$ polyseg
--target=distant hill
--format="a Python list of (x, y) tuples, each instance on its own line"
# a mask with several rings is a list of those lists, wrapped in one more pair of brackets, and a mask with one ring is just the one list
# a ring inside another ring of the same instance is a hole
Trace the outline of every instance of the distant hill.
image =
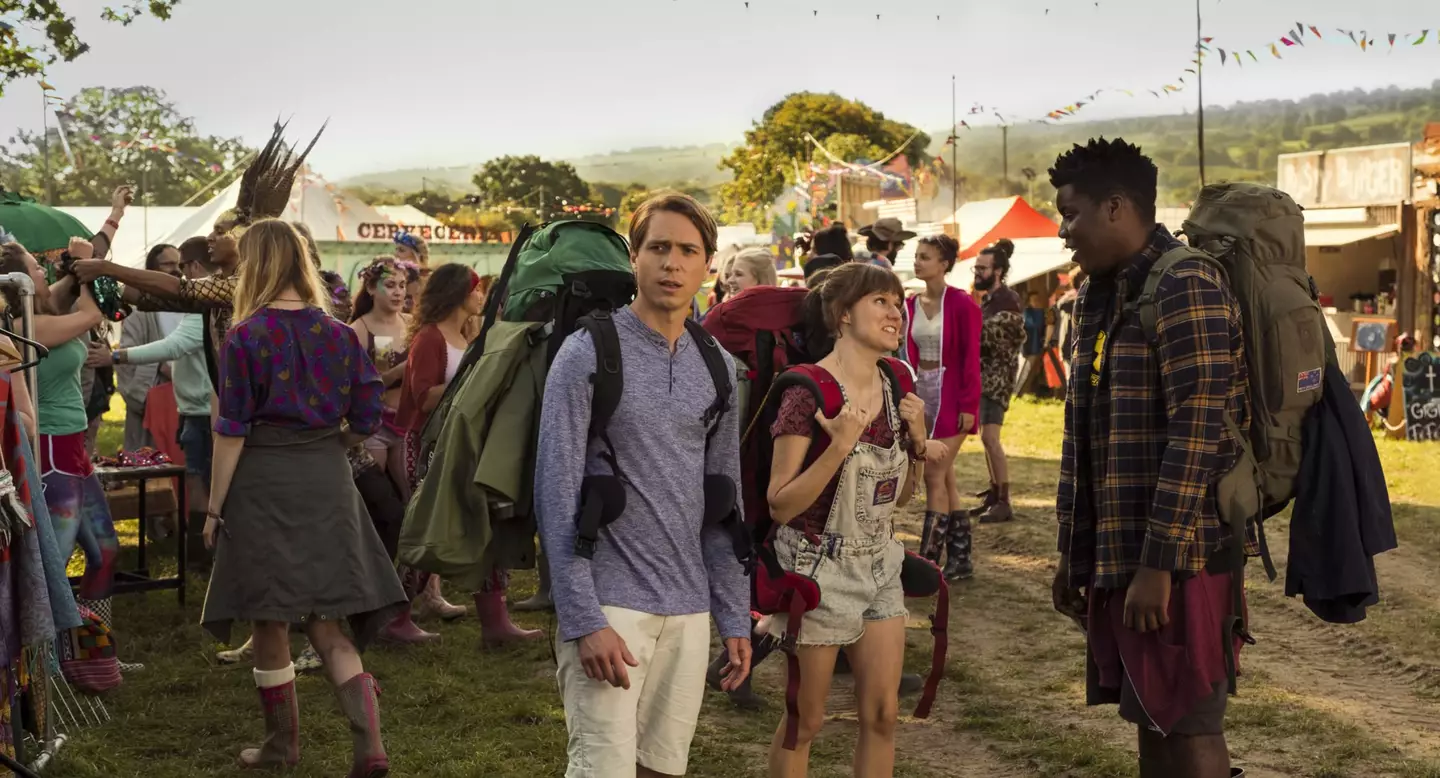
[[(1207, 181), (1244, 180), (1274, 184), (1279, 153), (1420, 140), (1426, 123), (1440, 120), (1440, 79), (1428, 88), (1360, 90), (1313, 95), (1295, 100), (1267, 100), (1205, 109), (1205, 152)], [(1035, 194), (1043, 198), (1051, 195), (1046, 172), (1060, 152), (1093, 136), (1120, 137), (1140, 145), (1158, 165), (1161, 205), (1181, 205), (1191, 201), (1198, 190), (1198, 149), (1195, 114), (1175, 115), (1088, 122), (1066, 121), (1052, 125), (1016, 125), (1008, 132), (1010, 192), (1025, 193), (1024, 167), (1036, 172)], [(1001, 133), (998, 128), (982, 127), (959, 132), (958, 162), (969, 196), (980, 197), (1003, 193)], [(935, 141), (930, 151), (950, 161), (950, 151), (941, 148), (948, 131), (932, 132)]]
[[(583, 179), (592, 183), (608, 182), (621, 186), (637, 182), (649, 188), (671, 186), (707, 189), (729, 180), (729, 174), (718, 168), (719, 162), (734, 146), (727, 144), (710, 144), (701, 146), (639, 148), (569, 159)], [(471, 179), (483, 162), (472, 165), (440, 168), (391, 170), (354, 176), (338, 182), (341, 186), (392, 190), (402, 192), (417, 191), (422, 188), (422, 177), (429, 188), (468, 191), (473, 188)]]
[[(1277, 156), (1282, 153), (1418, 140), (1427, 122), (1440, 121), (1440, 83), (1439, 79), (1428, 88), (1361, 90), (1313, 95), (1295, 100), (1267, 100), (1205, 109), (1207, 181), (1242, 180), (1274, 183)], [(1001, 132), (992, 126), (960, 131), (957, 152), (967, 198), (1028, 193), (1023, 168), (1035, 171), (1034, 194), (1042, 200), (1051, 196), (1046, 173), (1056, 156), (1075, 143), (1097, 136), (1120, 137), (1140, 144), (1160, 167), (1159, 196), (1162, 205), (1183, 205), (1198, 192), (1198, 147), (1193, 114), (1094, 121), (1069, 120), (1051, 125), (1018, 125), (1009, 129), (1009, 184), (1002, 179)], [(652, 188), (672, 186), (709, 190), (730, 179), (717, 165), (734, 144), (712, 144), (701, 146), (639, 148), (569, 160), (586, 181), (624, 186), (633, 182)], [(387, 171), (358, 176), (339, 182), (343, 185), (409, 192), (420, 190), (422, 176), (429, 187), (469, 191), (476, 166)], [(934, 140), (930, 152), (950, 161), (950, 152), (942, 146), (949, 131), (942, 129), (929, 133)]]

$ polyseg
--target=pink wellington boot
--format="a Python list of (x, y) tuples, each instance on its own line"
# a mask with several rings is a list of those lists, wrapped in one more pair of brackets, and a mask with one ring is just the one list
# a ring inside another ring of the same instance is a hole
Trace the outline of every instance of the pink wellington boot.
[(284, 669), (272, 671), (254, 670), (265, 722), (265, 737), (261, 747), (244, 749), (238, 756), (237, 763), (243, 769), (266, 769), (295, 766), (300, 759), (298, 719), (299, 714), (295, 683), (295, 670), (293, 664)]
[(499, 647), (512, 643), (542, 639), (544, 635), (543, 630), (528, 630), (520, 628), (511, 621), (508, 613), (505, 594), (506, 588), (506, 574), (502, 571), (498, 571), (492, 575), (485, 588), (474, 594), (477, 616), (481, 622), (482, 632), (482, 645), (487, 648)]
[(388, 773), (389, 764), (381, 737), (378, 698), (381, 690), (375, 679), (369, 673), (361, 673), (335, 689), (342, 710), (349, 721), (353, 742), (353, 759), (348, 778), (384, 778)]
[(377, 640), (385, 643), (403, 645), (410, 645), (437, 641), (442, 637), (438, 634), (426, 632), (413, 622), (410, 604), (406, 605), (394, 619), (381, 630)]

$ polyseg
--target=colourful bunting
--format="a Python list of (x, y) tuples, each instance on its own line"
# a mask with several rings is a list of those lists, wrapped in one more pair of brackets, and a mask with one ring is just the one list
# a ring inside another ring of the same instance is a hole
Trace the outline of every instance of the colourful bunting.
[(1278, 59), (1282, 58), (1275, 43), (1271, 43), (1269, 47), (1271, 52), (1274, 57)]
[[(1297, 44), (1293, 41), (1292, 41), (1287, 37), (1282, 36), (1280, 40), (1284, 45), (1288, 47), (1294, 46)], [(1273, 43), (1272, 48), (1273, 50)]]
[(1313, 26), (1309, 26), (1309, 30), (1314, 34), (1316, 38), (1324, 39), (1317, 27)]
[(1219, 49), (1221, 59), (1222, 67), (1226, 63), (1226, 59), (1227, 55), (1224, 49)]
[(1258, 62), (1258, 59), (1252, 50), (1247, 50), (1247, 54), (1250, 56), (1252, 60)]
[(1417, 46), (1425, 42), (1428, 36), (1429, 31), (1429, 29), (1422, 30), (1421, 34), (1415, 42), (1410, 45)]
[(1388, 35), (1388, 42), (1390, 47), (1393, 48), (1396, 40), (1396, 34), (1392, 33)]

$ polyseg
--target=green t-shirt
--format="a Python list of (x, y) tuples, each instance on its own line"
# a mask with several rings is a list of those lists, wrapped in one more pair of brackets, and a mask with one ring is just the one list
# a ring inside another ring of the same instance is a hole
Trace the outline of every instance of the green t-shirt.
[(87, 348), (82, 338), (77, 338), (51, 349), (37, 367), (38, 433), (48, 435), (64, 435), (85, 431), (89, 425), (82, 390), (81, 373), (87, 354)]

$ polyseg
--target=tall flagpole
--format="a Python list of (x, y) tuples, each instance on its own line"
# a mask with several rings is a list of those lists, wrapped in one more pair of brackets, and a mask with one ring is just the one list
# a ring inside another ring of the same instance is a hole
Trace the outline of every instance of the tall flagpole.
[(1203, 41), (1202, 34), (1200, 0), (1196, 0), (1196, 48), (1197, 100), (1197, 135), (1199, 163), (1199, 175), (1200, 183), (1203, 189), (1206, 182), (1205, 167), (1205, 144), (1204, 121), (1203, 92)]

